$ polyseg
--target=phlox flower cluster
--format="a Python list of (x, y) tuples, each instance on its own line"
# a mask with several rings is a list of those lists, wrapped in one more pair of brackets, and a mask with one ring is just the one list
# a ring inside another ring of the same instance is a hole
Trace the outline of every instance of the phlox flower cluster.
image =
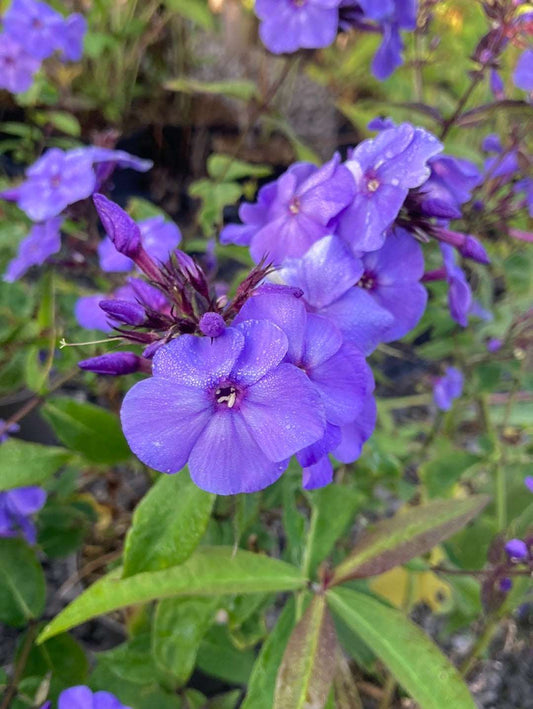
[[(259, 191), (257, 203), (241, 205), (242, 224), (226, 226), (220, 241), (247, 246), (257, 264), (231, 298), (218, 294), (198, 264), (178, 248), (180, 233), (166, 222), (138, 223), (101, 193), (93, 198), (107, 237), (98, 252), (103, 269), (138, 271), (108, 297), (94, 296), (79, 301), (76, 314), (81, 325), (112, 331), (124, 341), (143, 346), (142, 353), (117, 351), (80, 362), (81, 368), (101, 374), (147, 373), (152, 375), (134, 385), (125, 397), (121, 412), (122, 427), (132, 450), (144, 463), (164, 473), (176, 473), (187, 464), (194, 482), (203, 489), (220, 494), (250, 493), (270, 485), (285, 471), (293, 455), (301, 467), (303, 487), (310, 489), (328, 484), (334, 475), (330, 455), (344, 463), (356, 461), (377, 420), (373, 377), (365, 358), (381, 343), (399, 339), (415, 327), (427, 306), (422, 242), (437, 238), (445, 250), (486, 263), (488, 259), (482, 245), (472, 236), (449, 230), (450, 221), (461, 216), (461, 207), (481, 177), (471, 163), (441, 155), (442, 145), (429, 132), (406, 123), (398, 126), (381, 121), (377, 137), (360, 143), (343, 163), (338, 155), (321, 167), (299, 162)], [(152, 227), (157, 227), (158, 238), (150, 238)]]
[(43, 61), (55, 54), (63, 61), (80, 61), (82, 54), (84, 37), (87, 27), (86, 21), (80, 13), (73, 13), (64, 17), (46, 3), (39, 0), (13, 0), (1, 19), (2, 29), (0, 33), (0, 88), (15, 94), (27, 91), (32, 85), (34, 76), (40, 68)]
[(291, 53), (301, 49), (313, 49), (326, 47), (332, 44), (338, 32), (354, 28), (360, 31), (378, 33), (382, 36), (382, 41), (373, 61), (372, 70), (375, 76), (381, 80), (387, 78), (402, 63), (403, 41), (401, 35), (401, 30), (414, 30), (416, 25), (417, 0), (317, 0), (256, 0), (255, 11), (260, 20), (259, 35), (267, 48), (275, 54)]
[[(51, 148), (26, 170), (25, 180), (16, 187), (0, 192), (0, 198), (17, 203), (19, 207), (34, 224), (20, 244), (17, 256), (10, 262), (4, 275), (4, 281), (12, 282), (20, 278), (30, 267), (42, 264), (61, 249), (61, 228), (69, 207), (89, 197), (106, 182), (116, 167), (145, 171), (152, 166), (151, 161), (140, 159), (123, 151), (97, 146), (86, 146), (65, 151), (58, 148)], [(101, 259), (105, 262), (105, 248)]]

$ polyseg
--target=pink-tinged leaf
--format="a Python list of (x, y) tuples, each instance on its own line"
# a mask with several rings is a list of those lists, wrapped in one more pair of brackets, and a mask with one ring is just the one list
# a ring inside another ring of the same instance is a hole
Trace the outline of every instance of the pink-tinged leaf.
[(337, 641), (334, 626), (323, 595), (315, 595), (303, 616), (294, 629), (287, 645), (277, 677), (273, 709), (322, 709), (326, 703), (333, 681), (336, 663)]
[(337, 567), (328, 586), (334, 586), (351, 579), (369, 577), (383, 573), (429, 551), (438, 544), (458, 531), (474, 518), (488, 503), (489, 497), (485, 495), (477, 495), (464, 500), (453, 500), (437, 501), (415, 508), (379, 523), (361, 539), (348, 558)]

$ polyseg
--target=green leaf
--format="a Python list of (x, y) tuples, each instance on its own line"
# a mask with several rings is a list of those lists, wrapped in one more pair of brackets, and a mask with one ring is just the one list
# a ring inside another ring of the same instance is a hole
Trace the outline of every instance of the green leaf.
[(156, 571), (181, 564), (189, 557), (197, 546), (205, 532), (216, 496), (199, 489), (191, 480), (187, 470), (175, 475), (161, 475), (157, 481), (137, 507), (133, 516), (133, 522), (126, 538), (124, 564), (124, 578), (145, 571)]
[(223, 95), (231, 98), (243, 100), (247, 102), (254, 98), (258, 95), (256, 83), (250, 80), (224, 80), (212, 82), (204, 82), (191, 78), (181, 77), (165, 82), (164, 86), (167, 90), (191, 94), (208, 94)]
[(269, 176), (272, 172), (272, 168), (267, 165), (260, 165), (248, 163), (237, 159), (229, 155), (217, 154), (213, 154), (208, 157), (207, 164), (207, 171), (210, 177), (215, 180), (233, 181), (248, 177), (260, 178)]
[(40, 616), (44, 608), (46, 592), (44, 574), (33, 550), (21, 539), (11, 538), (0, 538), (0, 622), (15, 626), (21, 626)]
[(221, 225), (223, 210), (226, 205), (235, 203), (239, 199), (242, 194), (242, 188), (238, 183), (232, 182), (227, 182), (217, 183), (207, 179), (203, 179), (195, 182), (190, 185), (189, 192), (192, 197), (198, 197), (202, 200), (202, 204), (199, 214), (199, 222), (205, 234), (209, 235), (217, 225)]
[(64, 689), (76, 685), (85, 684), (87, 678), (89, 667), (84, 651), (76, 640), (67, 634), (62, 634), (39, 646), (34, 645), (29, 654), (24, 670), (23, 677), (42, 677), (51, 672), (49, 698), (55, 700), (60, 692)]
[(149, 685), (157, 680), (158, 673), (157, 668), (151, 652), (151, 636), (149, 632), (143, 632), (134, 638), (117, 646), (110, 650), (98, 653), (98, 663), (103, 665), (117, 676), (125, 681), (140, 685)]
[(184, 564), (160, 571), (140, 573), (124, 579), (120, 579), (121, 569), (117, 569), (96, 582), (69, 605), (49, 624), (44, 629), (39, 638), (40, 642), (99, 615), (127, 606), (163, 598), (188, 595), (217, 596), (224, 594), (274, 592), (295, 590), (305, 586), (306, 580), (298, 569), (278, 560), (241, 550), (234, 551), (228, 547), (201, 547)]
[(232, 644), (226, 627), (216, 625), (211, 627), (201, 643), (197, 657), (197, 666), (204, 673), (222, 680), (231, 684), (237, 684), (246, 685), (254, 663), (255, 655), (252, 650), (243, 651), (238, 649)]
[(333, 680), (335, 671), (337, 643), (334, 625), (327, 607), (325, 596), (323, 594), (314, 596), (306, 611), (292, 633), (285, 651), (276, 682), (273, 709), (307, 709), (311, 707), (323, 707), (327, 700)]
[[(438, 457), (434, 457), (428, 462), (420, 466), (420, 474), (425, 484), (430, 497), (434, 497), (445, 496), (460, 478), (465, 471), (480, 461), (480, 457), (466, 451), (456, 449), (452, 450), (449, 450)], [(448, 441), (445, 445), (449, 446)]]
[(75, 551), (82, 543), (84, 538), (91, 526), (91, 522), (96, 521), (93, 517), (93, 510), (88, 505), (81, 508), (73, 504), (60, 504), (51, 502), (39, 514), (39, 530), (38, 541), (39, 545), (48, 557), (58, 557), (65, 556)]
[(24, 486), (39, 485), (52, 475), (70, 460), (72, 456), (70, 452), (58, 447), (47, 446), (11, 439), (0, 445), (0, 491)]
[(311, 519), (304, 556), (304, 567), (310, 577), (314, 576), (318, 566), (330, 553), (335, 543), (343, 533), (352, 520), (360, 504), (361, 498), (360, 494), (349, 488), (338, 485), (330, 485), (310, 494), (312, 509)]
[(356, 546), (349, 557), (336, 568), (330, 585), (340, 584), (347, 580), (377, 575), (429, 551), (435, 546), (458, 531), (477, 515), (489, 501), (488, 495), (477, 495), (464, 500), (436, 501), (423, 506), (412, 508), (404, 513), (378, 523), (370, 532), (366, 534)]
[(92, 404), (79, 402), (66, 398), (50, 398), (44, 406), (42, 411), (45, 418), (50, 424), (58, 438), (65, 446), (81, 454), (88, 460), (95, 463), (116, 463), (127, 459), (131, 456), (131, 452), (123, 435), (118, 418), (110, 412)]
[(275, 626), (265, 641), (254, 665), (248, 685), (247, 694), (240, 709), (271, 709), (272, 707), (278, 669), (281, 664), (284, 652), (295, 623), (295, 607), (294, 598), (290, 598), (284, 607)]
[(214, 17), (207, 4), (206, 0), (164, 0), (164, 3), (168, 9), (176, 12), (185, 18), (194, 22), (207, 30), (213, 30), (215, 27)]
[(218, 603), (217, 598), (172, 598), (159, 602), (154, 618), (152, 633), (152, 650), (155, 661), (161, 670), (171, 675), (175, 681), (177, 686), (182, 686), (187, 682), (193, 670), (199, 646), (205, 633), (214, 620), (214, 616)]
[(113, 694), (126, 706), (136, 709), (179, 709), (183, 706), (180, 698), (173, 694), (167, 692), (158, 685), (155, 681), (141, 685), (127, 680), (116, 674), (112, 668), (107, 666), (105, 658), (99, 659), (103, 653), (99, 653), (98, 658), (98, 664), (89, 681), (90, 687), (95, 691), (107, 691)]
[(345, 588), (327, 591), (328, 602), (331, 608), (352, 630), (356, 632), (384, 663), (398, 682), (413, 699), (424, 709), (475, 709), (475, 703), (457, 670), (425, 633), (399, 611), (383, 604), (371, 596)]

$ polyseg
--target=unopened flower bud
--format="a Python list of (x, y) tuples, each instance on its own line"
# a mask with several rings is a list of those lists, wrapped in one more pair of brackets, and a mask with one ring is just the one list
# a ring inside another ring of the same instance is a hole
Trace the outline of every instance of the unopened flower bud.
[(463, 244), (459, 249), (460, 253), (466, 258), (469, 258), (481, 264), (490, 264), (490, 259), (484, 248), (479, 241), (470, 235), (467, 235)]
[(516, 562), (525, 560), (528, 556), (528, 549), (526, 544), (523, 540), (517, 539), (513, 539), (505, 544), (505, 550), (510, 559)]
[(226, 326), (223, 318), (220, 314), (212, 312), (207, 312), (200, 318), (199, 327), (201, 331), (205, 336), (213, 338), (218, 337), (224, 333), (226, 329)]
[(109, 315), (112, 319), (130, 326), (140, 326), (144, 324), (146, 320), (146, 312), (142, 306), (133, 302), (114, 299), (109, 300), (102, 300), (99, 304), (100, 308)]
[(120, 207), (101, 194), (94, 194), (93, 200), (104, 229), (118, 251), (123, 254), (134, 260), (142, 250), (141, 234), (140, 229), (133, 219)]
[(131, 352), (120, 352), (116, 353), (111, 353), (81, 361), (77, 364), (81, 369), (99, 374), (108, 375), (123, 375), (145, 370), (144, 362), (142, 358)]

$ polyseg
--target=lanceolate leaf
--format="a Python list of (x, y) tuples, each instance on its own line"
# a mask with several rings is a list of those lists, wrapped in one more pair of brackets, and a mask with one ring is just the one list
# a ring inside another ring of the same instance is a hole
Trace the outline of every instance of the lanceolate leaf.
[(463, 500), (455, 500), (437, 501), (424, 506), (413, 508), (405, 513), (379, 523), (361, 541), (355, 548), (349, 557), (336, 568), (330, 587), (350, 579), (367, 577), (379, 574), (429, 551), (435, 546), (458, 531), (478, 514), (488, 502), (489, 498), (483, 494)]
[(121, 580), (121, 569), (115, 570), (97, 582), (72, 602), (49, 624), (45, 627), (39, 638), (40, 642), (95, 617), (126, 606), (174, 596), (216, 596), (224, 594), (236, 594), (287, 591), (302, 588), (307, 581), (298, 569), (278, 560), (241, 550), (234, 553), (231, 547), (201, 547), (184, 564), (160, 571), (144, 572)]
[(30, 620), (38, 618), (44, 609), (46, 590), (44, 575), (33, 550), (24, 542), (20, 539), (12, 538), (0, 538), (0, 622), (15, 626), (22, 626)]
[(302, 618), (295, 628), (289, 640), (277, 677), (273, 709), (307, 709), (311, 707), (324, 707), (333, 681), (335, 669), (337, 642), (334, 626), (326, 604), (325, 595), (315, 595)]
[(272, 709), (277, 674), (290, 636), (295, 623), (295, 604), (292, 597), (285, 605), (275, 626), (264, 642), (253, 668), (248, 685), (247, 694), (240, 709)]
[(144, 571), (160, 570), (183, 563), (193, 552), (205, 532), (215, 498), (215, 496), (200, 489), (192, 482), (187, 471), (174, 475), (162, 475), (136, 508), (133, 518), (133, 523), (126, 538), (124, 564), (124, 578)]
[(466, 685), (455, 668), (425, 633), (399, 611), (385, 605), (368, 595), (344, 588), (327, 591), (328, 605), (352, 630), (356, 632), (384, 663), (399, 683), (423, 709), (475, 709), (475, 704)]

